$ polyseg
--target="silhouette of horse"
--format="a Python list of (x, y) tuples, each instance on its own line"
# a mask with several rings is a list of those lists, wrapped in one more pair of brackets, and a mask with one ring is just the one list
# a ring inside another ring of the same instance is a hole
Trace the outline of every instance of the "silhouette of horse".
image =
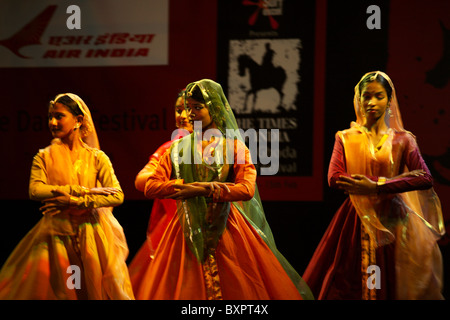
[(252, 111), (254, 111), (257, 94), (259, 90), (273, 88), (279, 93), (280, 99), (279, 105), (281, 106), (284, 94), (282, 89), (286, 79), (286, 74), (283, 68), (279, 67), (263, 67), (253, 60), (250, 56), (243, 54), (238, 57), (238, 68), (240, 76), (244, 76), (247, 68), (249, 70), (250, 88), (246, 93), (243, 111), (247, 111), (247, 102), (249, 95), (253, 94), (253, 100)]

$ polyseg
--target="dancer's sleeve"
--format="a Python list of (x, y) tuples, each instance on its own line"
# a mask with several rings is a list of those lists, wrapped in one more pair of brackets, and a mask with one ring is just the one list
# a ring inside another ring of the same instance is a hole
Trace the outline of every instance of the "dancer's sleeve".
[(71, 202), (76, 204), (77, 207), (81, 209), (86, 208), (115, 207), (123, 203), (124, 195), (119, 182), (116, 176), (111, 162), (108, 156), (104, 152), (99, 150), (96, 157), (96, 166), (98, 170), (97, 179), (100, 185), (99, 187), (112, 187), (118, 190), (117, 192), (109, 195), (97, 194), (92, 194), (88, 192), (82, 193), (76, 197), (71, 198)]
[(251, 199), (255, 192), (255, 188), (257, 173), (255, 167), (252, 162), (249, 149), (240, 141), (236, 140), (237, 143), (234, 144), (235, 151), (234, 152), (234, 163), (233, 167), (234, 177), (234, 184), (228, 186), (230, 192), (228, 192), (222, 188), (221, 190), (220, 197), (216, 200), (217, 202), (234, 201), (247, 201)]
[(135, 179), (135, 186), (138, 191), (145, 192), (145, 185), (149, 177), (155, 173), (158, 163), (162, 156), (172, 143), (172, 140), (162, 145), (149, 157), (149, 161), (145, 166), (138, 174)]
[(173, 186), (176, 184), (182, 184), (184, 179), (171, 179), (172, 167), (170, 153), (170, 147), (162, 156), (160, 160), (156, 166), (153, 174), (149, 176), (145, 184), (144, 192), (146, 197), (152, 199), (161, 198), (165, 198), (175, 193), (176, 191)]
[(81, 188), (77, 188), (77, 186), (65, 185), (52, 185), (48, 184), (48, 180), (47, 171), (44, 159), (41, 150), (34, 157), (32, 162), (29, 185), (29, 196), (31, 200), (42, 201), (42, 200), (54, 197), (52, 190), (56, 190), (66, 192), (72, 195), (77, 195), (78, 191), (81, 191)]
[(413, 135), (409, 133), (405, 133), (404, 138), (404, 146), (403, 156), (405, 164), (404, 172), (416, 170), (423, 170), (425, 173), (419, 176), (402, 176), (400, 175), (387, 180), (384, 184), (378, 186), (378, 191), (381, 193), (398, 193), (416, 190), (425, 190), (431, 188), (433, 185), (433, 178), (421, 154), (416, 141)]
[[(351, 175), (347, 172), (344, 146), (338, 132), (335, 137), (335, 142), (330, 162), (328, 172), (328, 183), (330, 187), (334, 188), (338, 188), (338, 185), (336, 183), (339, 179), (340, 176), (344, 176), (351, 177)], [(368, 178), (374, 181), (378, 181), (378, 177), (368, 176)]]

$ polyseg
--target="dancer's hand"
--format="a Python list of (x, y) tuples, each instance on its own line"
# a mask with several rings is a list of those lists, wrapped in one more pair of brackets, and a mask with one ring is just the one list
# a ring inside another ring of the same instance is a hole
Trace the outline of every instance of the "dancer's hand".
[(94, 188), (90, 188), (88, 194), (104, 195), (108, 195), (115, 194), (120, 191), (119, 190), (119, 189), (112, 187), (98, 187)]
[(215, 193), (213, 192), (220, 192), (219, 189), (223, 189), (227, 191), (225, 192), (230, 192), (230, 190), (228, 186), (233, 186), (234, 184), (235, 183), (224, 182), (226, 183), (222, 182), (212, 181), (214, 182), (195, 182), (191, 185), (203, 187), (209, 190), (209, 192), (207, 196), (211, 196)]
[(233, 185), (233, 183), (211, 182), (192, 182), (194, 183), (182, 184), (178, 184), (174, 185), (174, 188), (177, 192), (166, 198), (171, 198), (177, 200), (182, 200), (190, 198), (199, 196), (203, 196), (207, 197), (211, 196), (215, 193), (220, 193), (220, 189), (224, 189), (227, 192), (231, 192), (228, 186)]
[(206, 188), (202, 186), (198, 186), (191, 184), (176, 184), (175, 186), (174, 184), (175, 193), (167, 197), (168, 198), (178, 200), (182, 200), (191, 198), (199, 196), (204, 196), (209, 192)]
[(426, 172), (424, 170), (420, 169), (418, 169), (411, 171), (402, 173), (397, 177), (401, 178), (410, 177), (414, 177), (423, 176)]
[(370, 194), (377, 193), (376, 182), (370, 179), (364, 175), (358, 174), (354, 174), (350, 177), (346, 176), (340, 176), (338, 181), (336, 183), (340, 189), (344, 190), (346, 194)]
[(43, 200), (42, 202), (44, 205), (40, 207), (40, 210), (44, 215), (49, 214), (54, 215), (60, 213), (62, 209), (70, 206), (70, 196), (71, 195), (66, 192), (58, 190), (52, 190), (54, 197)]

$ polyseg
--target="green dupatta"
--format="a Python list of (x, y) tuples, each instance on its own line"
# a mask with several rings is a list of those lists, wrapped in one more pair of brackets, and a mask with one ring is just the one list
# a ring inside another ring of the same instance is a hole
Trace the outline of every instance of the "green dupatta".
[[(236, 120), (220, 84), (208, 79), (204, 79), (190, 84), (185, 88), (187, 96), (196, 85), (201, 89), (202, 94), (210, 114), (218, 129), (218, 134), (223, 136), (219, 140), (216, 137), (212, 161), (204, 162), (201, 145), (197, 145), (199, 140), (201, 142), (200, 132), (195, 132), (173, 143), (170, 150), (174, 172), (177, 179), (184, 179), (184, 183), (217, 181), (226, 182), (233, 168), (227, 160), (234, 156), (234, 143), (245, 143), (239, 131)], [(272, 232), (266, 218), (256, 184), (253, 198), (248, 201), (209, 203), (212, 201), (205, 197), (196, 197), (178, 202), (177, 212), (186, 241), (190, 249), (199, 261), (203, 262), (206, 256), (208, 248), (215, 248), (225, 228), (231, 204), (235, 207), (246, 219), (257, 232), (274, 254), (300, 292), (304, 299), (314, 299), (309, 287), (276, 247)], [(234, 132), (231, 137), (228, 132)], [(232, 156), (229, 151), (233, 151)]]

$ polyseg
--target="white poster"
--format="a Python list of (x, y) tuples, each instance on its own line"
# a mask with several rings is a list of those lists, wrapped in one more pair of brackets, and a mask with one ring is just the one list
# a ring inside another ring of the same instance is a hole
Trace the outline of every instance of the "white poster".
[(0, 67), (59, 67), (92, 66), (168, 65), (168, 0), (154, 0), (150, 1), (134, 0), (99, 0), (95, 1), (83, 0), (73, 1), (59, 0), (42, 0), (38, 1), (28, 0), (1, 0), (0, 5)]

